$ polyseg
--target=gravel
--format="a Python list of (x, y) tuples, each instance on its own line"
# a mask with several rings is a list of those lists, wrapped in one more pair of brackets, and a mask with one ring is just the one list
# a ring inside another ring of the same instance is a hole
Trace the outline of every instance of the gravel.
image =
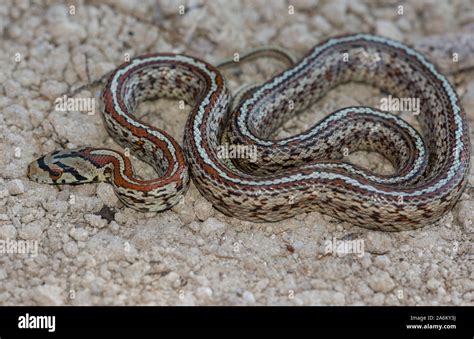
[[(412, 44), (444, 46), (446, 39), (474, 24), (474, 0), (467, 6), (419, 1), (404, 4), (403, 15), (398, 14), (396, 4), (357, 0), (298, 2), (290, 13), (287, 2), (247, 1), (208, 1), (177, 16), (177, 2), (148, 0), (135, 4), (130, 1), (89, 1), (76, 5), (74, 15), (62, 1), (6, 1), (0, 3), (0, 30), (3, 34), (0, 56), (0, 235), (0, 305), (417, 305), (474, 305), (473, 264), (474, 198), (468, 189), (453, 210), (437, 223), (419, 230), (395, 233), (372, 232), (314, 212), (276, 223), (255, 224), (224, 216), (212, 207), (192, 185), (182, 203), (163, 213), (139, 213), (122, 205), (108, 184), (53, 187), (30, 182), (25, 175), (27, 164), (40, 155), (59, 148), (92, 145), (119, 148), (104, 130), (97, 104), (93, 113), (56, 110), (55, 100), (64, 94), (97, 100), (101, 85), (90, 86), (74, 94), (70, 91), (98, 79), (121, 63), (127, 53), (131, 56), (154, 52), (182, 52), (214, 62), (241, 50), (268, 44), (284, 46), (301, 57), (318, 41), (350, 32), (375, 32)], [(379, 105), (381, 92), (359, 84), (347, 84), (329, 93), (309, 110), (282, 126), (278, 138), (303, 131), (332, 111), (350, 105)], [(181, 140), (187, 111), (179, 109), (175, 101), (160, 100), (142, 104), (138, 111), (148, 113), (145, 119)], [(455, 69), (448, 77), (456, 86), (471, 124), (474, 120), (474, 72), (461, 60), (455, 65), (439, 57), (445, 72)], [(261, 81), (279, 69), (277, 63), (267, 62), (244, 67), (240, 75), (226, 72), (232, 90), (240, 84)], [(390, 171), (390, 165), (382, 158), (371, 155), (356, 155), (352, 160), (374, 171)], [(361, 245), (362, 252), (341, 254), (325, 251), (328, 240)], [(7, 246), (10, 240), (17, 244), (37, 245), (38, 253), (22, 253)], [(138, 173), (153, 174), (145, 164), (134, 161)]]

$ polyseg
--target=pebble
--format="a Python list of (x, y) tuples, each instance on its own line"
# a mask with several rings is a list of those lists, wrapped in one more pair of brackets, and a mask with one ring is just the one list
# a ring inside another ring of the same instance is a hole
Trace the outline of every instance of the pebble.
[(12, 225), (3, 225), (1, 226), (0, 227), (0, 239), (5, 239), (3, 240), (10, 239), (16, 239), (17, 235), (17, 231), (15, 227)]
[(20, 228), (19, 233), (20, 238), (24, 239), (25, 240), (39, 240), (42, 234), (42, 229), (40, 225), (36, 223), (30, 223)]
[(207, 219), (202, 225), (200, 232), (202, 234), (207, 236), (211, 234), (211, 233), (215, 233), (219, 231), (223, 231), (226, 227), (226, 224), (222, 222), (215, 218), (210, 217), (212, 218)]
[(403, 39), (403, 35), (400, 31), (397, 26), (390, 21), (382, 20), (378, 20), (376, 23), (376, 34), (400, 41), (404, 40)]
[(65, 83), (59, 82), (55, 80), (45, 80), (41, 85), (40, 90), (40, 94), (51, 100), (55, 99), (67, 91), (67, 86)]
[(17, 82), (13, 80), (8, 80), (3, 84), (4, 86), (4, 90), (6, 94), (7, 97), (12, 98), (16, 98), (20, 97), (24, 94), (24, 90), (22, 86)]
[(201, 228), (201, 223), (194, 221), (192, 222), (187, 225), (191, 230), (195, 232), (199, 232), (199, 231)]
[(170, 282), (173, 282), (179, 279), (179, 275), (175, 272), (171, 271), (173, 272), (169, 272), (164, 278), (166, 278), (164, 279)]
[(114, 194), (113, 188), (110, 184), (106, 183), (99, 183), (97, 187), (97, 194), (100, 199), (105, 205), (109, 207), (113, 207), (117, 205), (119, 200), (115, 193)]
[(14, 77), (22, 86), (27, 87), (31, 86), (32, 85), (36, 86), (39, 85), (41, 80), (37, 72), (32, 71), (34, 70), (28, 69), (23, 69), (15, 72), (15, 76)]
[(342, 306), (346, 303), (344, 294), (340, 292), (336, 292), (331, 290), (308, 290), (297, 294), (297, 298), (301, 300), (302, 305), (311, 306), (327, 305), (336, 306)]
[(22, 181), (18, 179), (13, 179), (15, 180), (12, 180), (7, 183), (7, 187), (10, 195), (16, 195), (23, 194), (25, 191), (25, 189)]
[(0, 199), (1, 199), (5, 198), (9, 196), (9, 192), (7, 188), (0, 188)]
[(312, 23), (314, 24), (315, 28), (319, 30), (323, 33), (326, 34), (328, 33), (332, 30), (332, 26), (323, 16), (317, 15), (313, 18)]
[(247, 301), (249, 303), (253, 303), (251, 304), (255, 303), (255, 298), (253, 294), (249, 291), (244, 291), (242, 295), (243, 299)]
[(112, 220), (109, 225), (109, 228), (113, 234), (118, 234), (118, 233), (120, 229), (120, 225), (114, 220)]
[(32, 290), (31, 296), (34, 301), (39, 305), (58, 306), (63, 304), (63, 300), (61, 296), (62, 290), (59, 286), (51, 285), (44, 285), (38, 286)]
[(466, 112), (470, 120), (474, 120), (474, 80), (472, 80), (467, 84), (466, 91), (466, 92), (462, 98), (461, 102), (466, 110)]
[(196, 296), (197, 296), (202, 299), (207, 299), (211, 297), (212, 297), (213, 293), (212, 289), (208, 287), (198, 287), (196, 291)]
[(194, 205), (194, 210), (195, 214), (199, 220), (203, 221), (208, 219), (208, 218), (212, 216), (213, 212), (213, 210), (212, 203), (205, 199), (199, 199)]
[(86, 241), (88, 238), (88, 232), (86, 229), (79, 227), (74, 227), (70, 230), (69, 234), (71, 237), (77, 241)]
[(474, 202), (470, 200), (460, 201), (459, 204), (458, 219), (467, 234), (468, 233), (473, 234), (474, 232)]
[(367, 280), (368, 282), (369, 287), (376, 292), (387, 293), (392, 290), (395, 286), (395, 285), (392, 279), (388, 273), (383, 271), (377, 271), (376, 273), (369, 276)]
[(383, 270), (391, 266), (391, 262), (389, 258), (385, 255), (378, 255), (374, 260), (374, 262), (375, 266), (376, 266), (382, 270)]
[(49, 212), (53, 213), (54, 214), (58, 213), (60, 214), (64, 214), (68, 211), (69, 205), (70, 204), (66, 201), (58, 200), (50, 200), (43, 204), (44, 208)]
[(83, 216), (85, 217), (84, 218), (89, 224), (90, 225), (97, 228), (102, 228), (106, 226), (107, 224), (107, 220), (101, 218), (101, 216), (93, 214), (87, 214)]
[(366, 16), (368, 10), (367, 5), (358, 0), (350, 0), (348, 3), (348, 7), (355, 13)]
[(81, 41), (85, 38), (87, 34), (85, 28), (77, 23), (69, 20), (67, 21), (63, 21), (59, 23), (55, 23), (52, 25), (50, 27), (53, 37), (57, 43), (61, 44), (66, 43), (77, 43)]
[(150, 267), (147, 263), (140, 261), (134, 263), (125, 269), (124, 274), (123, 273), (124, 280), (129, 286), (133, 287), (138, 285)]
[(9, 124), (12, 124), (24, 129), (31, 129), (32, 125), (29, 118), (29, 114), (28, 110), (24, 107), (18, 104), (14, 104), (7, 107), (3, 111), (5, 119)]
[(8, 275), (5, 269), (4, 268), (0, 268), (0, 280), (3, 280), (7, 278), (8, 276)]
[(328, 20), (333, 24), (337, 26), (342, 26), (345, 20), (347, 7), (347, 0), (332, 0), (327, 3), (320, 8), (320, 12), (324, 15), (324, 17)]
[(440, 281), (434, 278), (430, 278), (427, 282), (426, 286), (429, 290), (434, 291), (435, 291), (442, 287), (444, 285)]
[(75, 258), (77, 255), (79, 251), (77, 244), (73, 241), (71, 241), (69, 242), (63, 246), (64, 253), (69, 257), (71, 258)]
[(365, 250), (370, 253), (377, 254), (379, 255), (388, 253), (392, 247), (392, 242), (390, 234), (386, 234), (381, 232), (369, 232), (365, 244)]

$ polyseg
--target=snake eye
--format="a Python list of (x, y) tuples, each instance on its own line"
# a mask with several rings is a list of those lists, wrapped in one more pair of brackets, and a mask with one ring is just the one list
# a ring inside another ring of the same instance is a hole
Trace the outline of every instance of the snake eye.
[(52, 180), (56, 180), (60, 178), (63, 172), (64, 171), (60, 168), (54, 168), (56, 169), (51, 169), (49, 172), (50, 177)]

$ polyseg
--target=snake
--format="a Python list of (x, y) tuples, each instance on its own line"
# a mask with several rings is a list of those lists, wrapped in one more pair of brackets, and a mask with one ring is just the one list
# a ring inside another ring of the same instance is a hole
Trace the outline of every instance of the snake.
[[(157, 53), (138, 56), (120, 65), (109, 77), (100, 96), (100, 105), (106, 129), (116, 142), (156, 170), (156, 177), (144, 181), (135, 174), (129, 156), (111, 149), (86, 147), (51, 152), (28, 165), (28, 178), (39, 183), (58, 184), (74, 184), (105, 181), (110, 183), (124, 205), (143, 212), (159, 212), (169, 209), (181, 201), (189, 186), (191, 178), (199, 192), (218, 210), (226, 215), (250, 222), (273, 222), (316, 211), (357, 226), (384, 231), (412, 230), (439, 221), (456, 203), (467, 183), (470, 160), (469, 132), (465, 114), (453, 86), (424, 55), (401, 42), (371, 34), (360, 33), (331, 37), (315, 46), (303, 57), (263, 83), (243, 89), (234, 102), (225, 77), (218, 67), (198, 58), (181, 54)], [(350, 106), (333, 112), (304, 132), (278, 140), (274, 134), (288, 120), (306, 110), (339, 85), (350, 82), (362, 83), (399, 98), (419, 98), (421, 112), (414, 117), (419, 125), (417, 130), (398, 115), (369, 106)], [(138, 119), (135, 112), (139, 103), (154, 98), (169, 98), (185, 101), (190, 106), (182, 146), (169, 134)], [(393, 165), (394, 173), (381, 174), (350, 162), (346, 155), (358, 151), (378, 152)], [(223, 156), (221, 150), (226, 145), (253, 152), (258, 156)]]

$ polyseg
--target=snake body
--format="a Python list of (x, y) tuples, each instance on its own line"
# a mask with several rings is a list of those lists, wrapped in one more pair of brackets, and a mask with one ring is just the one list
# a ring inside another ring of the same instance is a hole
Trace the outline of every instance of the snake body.
[[(368, 34), (357, 34), (332, 38), (316, 46), (296, 64), (257, 87), (253, 87), (242, 94), (234, 108), (230, 109), (231, 96), (220, 71), (209, 63), (190, 56), (170, 54), (156, 54), (140, 56), (118, 67), (110, 77), (101, 96), (103, 116), (108, 132), (121, 145), (152, 166), (159, 176), (152, 180), (140, 180), (135, 177), (129, 159), (119, 152), (108, 149), (86, 148), (53, 152), (32, 163), (29, 168), (29, 177), (37, 182), (58, 183), (74, 183), (109, 180), (123, 204), (141, 211), (162, 211), (175, 205), (186, 191), (189, 183), (188, 167), (198, 190), (221, 212), (241, 219), (256, 222), (281, 220), (303, 212), (318, 211), (366, 228), (390, 231), (413, 229), (438, 220), (454, 205), (466, 184), (470, 157), (469, 135), (464, 113), (453, 87), (423, 55), (399, 42)], [(344, 108), (330, 115), (306, 132), (281, 140), (272, 140), (272, 134), (287, 120), (310, 106), (336, 86), (350, 81), (363, 82), (398, 97), (420, 98), (420, 113), (417, 117), (423, 137), (412, 127), (397, 116), (365, 106)], [(185, 127), (183, 151), (175, 140), (165, 132), (138, 120), (133, 114), (139, 102), (158, 96), (185, 100), (192, 108)], [(344, 161), (344, 148), (350, 152), (364, 150), (381, 153), (394, 165), (396, 173), (392, 175), (381, 175)], [(218, 152), (223, 143), (255, 148), (257, 156), (255, 160), (223, 158)]]

